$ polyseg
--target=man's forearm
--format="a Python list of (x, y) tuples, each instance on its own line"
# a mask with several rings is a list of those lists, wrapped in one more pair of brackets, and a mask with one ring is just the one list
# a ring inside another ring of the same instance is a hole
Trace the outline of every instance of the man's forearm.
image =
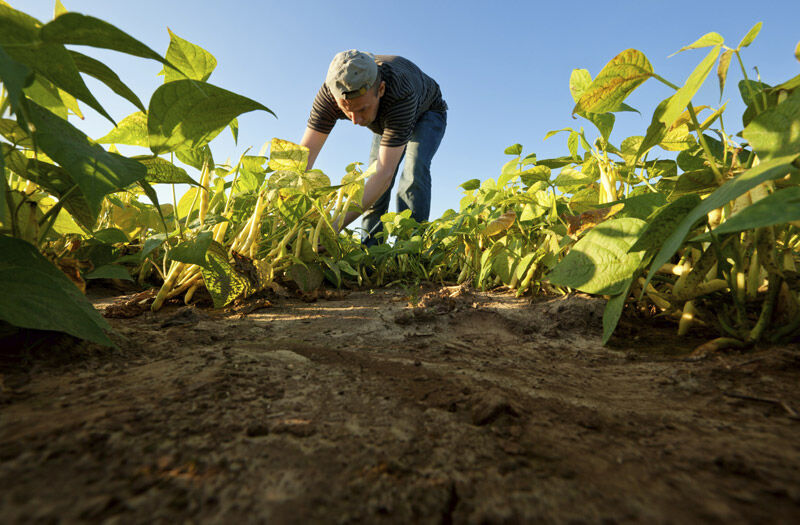
[(361, 211), (357, 212), (353, 211), (346, 213), (341, 223), (336, 227), (340, 230), (352, 222), (373, 205), (389, 188), (391, 181), (391, 177), (394, 171), (394, 167), (383, 166), (366, 181), (361, 206)]

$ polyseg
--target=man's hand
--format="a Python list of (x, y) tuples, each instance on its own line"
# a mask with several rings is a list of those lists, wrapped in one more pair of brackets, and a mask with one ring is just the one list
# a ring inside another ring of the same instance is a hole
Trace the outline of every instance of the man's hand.
[(364, 193), (361, 205), (362, 212), (350, 212), (346, 213), (342, 222), (341, 226), (333, 225), (339, 231), (360, 216), (363, 212), (367, 210), (387, 191), (388, 191), (392, 181), (392, 177), (399, 163), (405, 149), (405, 146), (392, 147), (380, 146), (378, 154), (376, 172), (369, 177), (365, 184)]

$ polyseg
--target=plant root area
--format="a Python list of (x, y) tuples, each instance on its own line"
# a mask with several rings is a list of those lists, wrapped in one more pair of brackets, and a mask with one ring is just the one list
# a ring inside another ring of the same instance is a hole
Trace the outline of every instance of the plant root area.
[[(674, 324), (625, 317), (608, 347), (601, 344), (603, 300), (577, 295), (533, 301), (501, 293), (480, 293), (456, 287), (335, 292), (305, 301), (287, 292), (227, 310), (175, 305), (129, 318), (111, 318), (117, 350), (77, 343), (65, 336), (40, 340), (27, 349), (7, 348), (0, 353), (0, 523), (102, 522), (121, 523), (800, 523), (800, 345), (767, 346), (688, 360), (693, 349), (711, 337), (700, 332), (678, 339)], [(101, 311), (119, 299), (94, 292), (93, 302)]]

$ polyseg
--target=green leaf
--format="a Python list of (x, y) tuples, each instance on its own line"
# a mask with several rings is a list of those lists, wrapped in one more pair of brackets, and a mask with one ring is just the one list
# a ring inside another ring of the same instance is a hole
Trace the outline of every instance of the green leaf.
[[(43, 40), (41, 23), (33, 17), (4, 5), (0, 5), (0, 45), (11, 58), (26, 65), (61, 89), (90, 106), (113, 123), (112, 119), (87, 88), (70, 54), (63, 45)], [(71, 14), (66, 14), (55, 20), (59, 20)]]
[(613, 58), (600, 72), (584, 92), (572, 112), (604, 113), (615, 110), (629, 94), (651, 76), (653, 72), (652, 67), (644, 54), (634, 49), (628, 49)]
[(64, 207), (76, 221), (89, 231), (96, 221), (96, 217), (92, 212), (86, 199), (78, 190), (77, 185), (66, 171), (59, 166), (41, 161), (29, 159), (17, 151), (12, 151), (8, 145), (3, 144), (3, 155), (6, 159), (7, 167), (16, 174), (35, 183), (64, 203)]
[(200, 184), (190, 177), (185, 170), (162, 158), (154, 156), (135, 156), (130, 158), (139, 162), (145, 166), (147, 170), (144, 180), (151, 184), (161, 183), (174, 184), (188, 184), (196, 186), (200, 186)]
[(698, 90), (702, 85), (710, 72), (720, 52), (720, 46), (716, 45), (693, 71), (683, 86), (677, 90), (675, 94), (660, 103), (654, 113), (651, 122), (637, 156), (641, 157), (645, 152), (662, 141), (673, 124), (687, 107)]
[[(743, 209), (731, 217), (711, 232), (714, 236), (732, 233), (796, 221), (800, 220), (800, 187), (795, 186), (779, 190)], [(705, 234), (692, 240), (710, 240), (711, 234)]]
[(743, 131), (743, 136), (751, 145), (761, 160), (788, 155), (795, 152), (800, 151), (800, 90), (796, 90), (776, 107), (765, 111), (753, 119)]
[(549, 181), (551, 173), (551, 169), (545, 166), (537, 165), (529, 168), (519, 173), (520, 178), (525, 186), (529, 187), (538, 182), (545, 182)]
[(129, 242), (128, 236), (121, 230), (117, 228), (106, 228), (93, 233), (93, 237), (103, 243), (108, 244), (112, 244), (125, 243)]
[(206, 144), (240, 114), (256, 110), (263, 110), (275, 115), (272, 111), (258, 102), (207, 83), (186, 79), (166, 83), (159, 87), (152, 96), (148, 112), (148, 129), (150, 137), (150, 148), (156, 155), (188, 148), (198, 148)]
[(759, 33), (763, 24), (762, 22), (758, 22), (751, 28), (741, 41), (737, 47), (737, 51), (750, 45), (755, 39)]
[(622, 157), (625, 161), (626, 165), (633, 166), (637, 159), (637, 155), (641, 145), (644, 140), (644, 136), (631, 136), (624, 139), (620, 146), (621, 154)]
[(27, 148), (33, 148), (33, 142), (30, 136), (16, 121), (8, 119), (0, 119), (0, 134), (11, 143), (17, 145)]
[(603, 334), (602, 339), (603, 345), (606, 345), (617, 326), (622, 314), (626, 300), (629, 294), (630, 288), (633, 278), (628, 280), (623, 292), (609, 298), (604, 310), (602, 323), (603, 325)]
[(573, 130), (568, 136), (567, 145), (571, 155), (575, 160), (579, 160), (578, 154), (579, 134)]
[(143, 112), (136, 112), (126, 117), (113, 129), (108, 134), (97, 140), (98, 143), (105, 144), (121, 144), (145, 147), (149, 147), (149, 133), (147, 127), (147, 115)]
[(233, 119), (229, 124), (229, 126), (228, 126), (231, 131), (234, 140), (234, 144), (238, 144), (238, 140), (239, 128), (238, 119)]
[(297, 263), (291, 266), (287, 271), (287, 275), (291, 280), (295, 282), (300, 290), (307, 293), (316, 290), (321, 286), (324, 279), (323, 273), (319, 265), (320, 264), (306, 263), (305, 264)]
[(18, 115), (21, 111), (21, 105), (23, 101), (23, 92), (24, 88), (30, 85), (33, 80), (33, 72), (25, 65), (16, 61), (9, 56), (0, 45), (0, 79), (8, 93), (8, 99), (12, 109)]
[(569, 287), (588, 293), (600, 295), (616, 295), (624, 292), (643, 257), (644, 252), (628, 252), (647, 223), (635, 218), (610, 219), (594, 227), (572, 247), (567, 254), (546, 277), (552, 284)]
[(212, 297), (215, 308), (221, 308), (240, 297), (245, 297), (253, 292), (256, 285), (246, 277), (235, 270), (229, 261), (227, 248), (213, 240), (205, 254), (206, 261), (202, 268), (202, 273), (206, 287)]
[[(653, 212), (666, 204), (666, 197), (660, 193), (646, 193), (646, 194), (630, 197), (619, 202), (624, 203), (624, 208), (616, 214), (616, 218), (632, 217), (638, 219), (645, 220), (653, 214)], [(617, 203), (608, 203), (603, 206), (612, 206)]]
[(714, 174), (709, 167), (703, 169), (688, 171), (684, 172), (679, 176), (669, 198), (674, 198), (681, 195), (693, 194), (698, 195), (704, 195), (710, 193), (719, 187)]
[(35, 104), (30, 103), (30, 117), (37, 130), (37, 142), (40, 148), (52, 159), (62, 166), (77, 185), (85, 197), (94, 218), (98, 216), (103, 198), (107, 194), (124, 188), (143, 178), (146, 173), (145, 167), (133, 160), (106, 151), (100, 146), (92, 142), (79, 130), (70, 124)]
[(678, 225), (686, 216), (690, 211), (697, 207), (701, 200), (697, 195), (686, 195), (662, 207), (647, 219), (648, 225), (642, 232), (639, 238), (631, 247), (630, 250), (636, 252), (640, 251), (653, 252), (661, 247), (664, 241), (668, 238)]
[(583, 116), (597, 127), (600, 132), (602, 137), (607, 141), (614, 126), (615, 121), (615, 117), (613, 113), (586, 113), (581, 116)]
[(84, 276), (85, 279), (115, 279), (132, 281), (134, 280), (131, 276), (129, 271), (125, 267), (118, 264), (107, 264), (99, 267)]
[(0, 285), (3, 291), (3, 299), (0, 303), (0, 319), (17, 327), (41, 330), (49, 330), (67, 333), (75, 337), (108, 346), (114, 346), (106, 332), (111, 330), (109, 325), (74, 284), (33, 246), (24, 241), (6, 236), (0, 236)]
[(199, 170), (202, 170), (204, 163), (207, 161), (210, 167), (214, 167), (214, 162), (210, 146), (206, 145), (199, 148), (179, 150), (175, 152), (177, 158), (182, 162)]
[[(795, 77), (772, 88), (771, 88), (770, 92), (780, 91), (781, 90), (790, 91), (800, 87), (800, 75), (796, 75)], [(798, 50), (800, 50), (800, 42), (798, 45)], [(797, 59), (800, 60), (800, 58)]]
[(559, 158), (537, 160), (536, 166), (543, 166), (547, 167), (551, 169), (555, 169), (570, 165), (575, 163), (574, 159), (570, 157), (557, 157)]
[(523, 148), (521, 144), (514, 144), (514, 145), (507, 147), (504, 151), (505, 154), (518, 156), (522, 154)]
[(480, 187), (481, 181), (478, 179), (472, 179), (468, 181), (467, 181), (459, 186), (460, 187), (464, 189), (466, 191), (472, 191), (476, 190)]
[(217, 65), (216, 58), (203, 48), (181, 38), (174, 33), (168, 28), (170, 43), (165, 58), (176, 67), (164, 67), (165, 83), (187, 78), (206, 82)]
[(212, 232), (208, 231), (202, 231), (193, 239), (185, 241), (172, 248), (169, 252), (169, 259), (182, 262), (189, 264), (195, 264), (199, 266), (205, 266), (208, 262), (206, 254), (212, 242), (213, 236)]
[(70, 50), (69, 52), (79, 71), (88, 75), (98, 80), (104, 84), (117, 94), (129, 101), (135, 106), (142, 111), (146, 111), (146, 108), (136, 94), (125, 84), (120, 79), (116, 73), (103, 63), (91, 57), (87, 56), (75, 51)]
[(43, 41), (62, 45), (66, 44), (81, 45), (113, 50), (131, 55), (155, 60), (167, 64), (163, 57), (141, 42), (111, 24), (100, 19), (78, 13), (68, 12), (41, 27), (41, 37)]
[(689, 49), (695, 49), (714, 46), (720, 46), (725, 42), (722, 36), (715, 32), (711, 32), (704, 35), (690, 45), (683, 47), (673, 55)]
[(797, 171), (791, 164), (799, 155), (795, 153), (787, 156), (779, 157), (764, 161), (727, 182), (704, 200), (685, 216), (666, 240), (651, 265), (650, 271), (647, 278), (647, 283), (651, 280), (656, 271), (671, 258), (682, 245), (688, 234), (698, 221), (711, 211), (724, 205), (763, 182), (783, 177), (788, 174)]
[(720, 57), (718, 65), (717, 72), (720, 88), (720, 101), (722, 98), (723, 94), (728, 72), (731, 59), (733, 55), (733, 50), (725, 50)]

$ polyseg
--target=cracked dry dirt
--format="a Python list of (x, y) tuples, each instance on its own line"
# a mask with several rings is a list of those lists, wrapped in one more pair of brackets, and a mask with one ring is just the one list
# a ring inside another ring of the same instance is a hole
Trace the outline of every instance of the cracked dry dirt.
[[(579, 296), (538, 301), (445, 288), (427, 292), (413, 309), (403, 291), (352, 292), (342, 299), (307, 303), (285, 297), (245, 316), (205, 309), (171, 307), (130, 319), (112, 319), (120, 349), (57, 344), (25, 353), (4, 350), (0, 403), (0, 523), (42, 522), (171, 523), (689, 523), (797, 523), (800, 519), (800, 399), (800, 347), (791, 345), (717, 356), (695, 363), (681, 359), (703, 339), (677, 339), (673, 328), (627, 320), (607, 348), (600, 341), (603, 301)], [(114, 300), (99, 298), (95, 302), (100, 309)]]

